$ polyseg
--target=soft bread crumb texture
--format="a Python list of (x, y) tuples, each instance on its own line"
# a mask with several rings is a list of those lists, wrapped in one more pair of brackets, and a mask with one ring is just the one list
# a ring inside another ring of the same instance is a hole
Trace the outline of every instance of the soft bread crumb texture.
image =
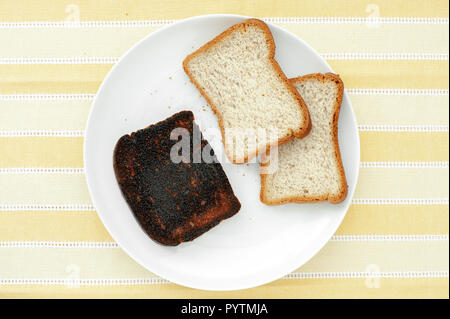
[[(205, 49), (197, 51), (185, 60), (185, 68), (188, 74), (211, 105), (219, 119), (224, 137), (227, 156), (234, 162), (239, 158), (248, 160), (269, 145), (278, 145), (279, 139), (288, 139), (301, 129), (305, 122), (305, 115), (302, 111), (302, 103), (301, 98), (292, 93), (289, 89), (290, 84), (280, 76), (281, 70), (277, 70), (274, 66), (273, 54), (274, 46), (270, 31), (261, 27), (260, 24), (244, 23), (241, 27), (237, 27), (225, 36)], [(266, 134), (255, 133), (253, 137), (247, 135), (250, 130), (265, 130)], [(247, 134), (242, 134), (242, 130), (247, 130)], [(235, 155), (234, 161), (230, 156)]]
[(337, 142), (337, 123), (343, 88), (337, 84), (342, 83), (338, 77), (334, 78), (330, 75), (322, 78), (320, 74), (315, 76), (292, 82), (301, 95), (309, 109), (312, 127), (310, 133), (302, 139), (295, 139), (283, 145), (278, 148), (278, 168), (275, 173), (263, 177), (261, 199), (270, 204), (288, 202), (307, 202), (328, 200), (332, 202), (340, 202), (345, 198), (347, 187)]

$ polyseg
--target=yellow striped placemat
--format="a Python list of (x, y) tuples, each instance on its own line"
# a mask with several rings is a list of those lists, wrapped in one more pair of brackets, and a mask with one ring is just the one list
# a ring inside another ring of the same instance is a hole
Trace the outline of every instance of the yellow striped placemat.
[[(0, 76), (0, 297), (176, 297), (331, 298), (348, 297), (389, 298), (403, 297), (448, 298), (449, 294), (449, 131), (448, 1), (379, 0), (368, 3), (357, 0), (331, 1), (297, 0), (277, 1), (256, 0), (198, 1), (125, 0), (116, 3), (100, 0), (77, 0), (69, 2), (17, 0), (0, 2)], [(82, 148), (85, 122), (94, 96), (105, 75), (124, 52), (146, 35), (181, 18), (209, 13), (234, 13), (262, 18), (296, 34), (320, 52), (344, 81), (358, 120), (361, 143), (361, 165), (359, 182), (351, 207), (342, 225), (329, 243), (308, 263), (282, 279), (257, 288), (231, 292), (209, 292), (190, 289), (169, 283), (139, 266), (120, 249), (103, 227), (91, 202), (84, 179)]]

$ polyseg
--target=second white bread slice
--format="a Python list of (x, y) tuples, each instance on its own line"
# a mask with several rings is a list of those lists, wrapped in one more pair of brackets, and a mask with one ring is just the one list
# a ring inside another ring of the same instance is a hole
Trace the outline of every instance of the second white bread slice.
[[(309, 113), (305, 104), (299, 93), (287, 79), (274, 58), (275, 46), (271, 32), (265, 23), (256, 19), (249, 19), (228, 29), (193, 53), (186, 57), (183, 63), (184, 70), (210, 105), (217, 116), (227, 156), (232, 163), (239, 163), (246, 162), (259, 154), (263, 153), (272, 146), (280, 145), (295, 137), (300, 138), (308, 134), (310, 127)], [(266, 134), (250, 136), (245, 135), (250, 131), (265, 130)]]
[(303, 139), (295, 139), (281, 146), (273, 152), (265, 165), (273, 165), (273, 174), (261, 174), (261, 201), (267, 204), (274, 205), (289, 202), (303, 203), (307, 202), (328, 201), (332, 203), (338, 203), (345, 199), (347, 192), (347, 186), (338, 143), (338, 121), (343, 94), (343, 83), (338, 75), (329, 73), (325, 74), (312, 74), (290, 80), (298, 90), (307, 104), (311, 117), (311, 133)]

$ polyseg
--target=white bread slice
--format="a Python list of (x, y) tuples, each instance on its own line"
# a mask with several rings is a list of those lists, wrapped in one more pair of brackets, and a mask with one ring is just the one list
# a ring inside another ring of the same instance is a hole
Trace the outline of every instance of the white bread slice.
[[(183, 63), (184, 70), (195, 85), (211, 106), (218, 119), (227, 156), (232, 163), (243, 163), (264, 152), (271, 147), (279, 145), (295, 137), (301, 138), (309, 132), (310, 126), (309, 114), (305, 104), (295, 88), (289, 82), (277, 63), (274, 59), (275, 45), (271, 32), (265, 23), (256, 19), (249, 19), (228, 29), (193, 53), (186, 57)], [(249, 131), (255, 132), (259, 129), (265, 131), (266, 137), (258, 133), (251, 137)], [(244, 134), (241, 130), (248, 130)]]
[[(303, 203), (307, 202), (328, 201), (332, 203), (339, 203), (345, 199), (347, 192), (347, 184), (338, 144), (338, 121), (344, 86), (338, 75), (328, 73), (326, 74), (312, 74), (296, 78), (290, 80), (302, 96), (310, 112), (312, 128), (308, 136), (302, 139), (295, 139), (283, 145), (278, 148), (278, 165), (273, 174), (261, 174), (261, 189), (260, 198), (262, 202), (271, 205), (281, 204), (289, 202)], [(265, 165), (270, 163), (270, 158)]]

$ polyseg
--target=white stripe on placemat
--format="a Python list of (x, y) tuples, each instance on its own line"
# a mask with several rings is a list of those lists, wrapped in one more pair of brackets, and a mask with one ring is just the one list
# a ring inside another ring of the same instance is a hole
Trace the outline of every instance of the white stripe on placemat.
[(137, 27), (160, 27), (169, 25), (179, 20), (120, 20), (118, 21), (35, 21), (13, 22), (0, 22), (0, 28), (8, 29), (15, 28), (27, 28), (25, 29), (34, 28), (107, 28), (114, 27), (112, 28)]
[[(8, 168), (0, 168), (0, 174), (69, 174), (67, 175), (76, 174), (84, 174), (84, 168), (58, 167), (10, 167)], [(439, 168), (449, 168), (449, 161), (443, 161), (441, 162), (360, 162), (360, 167), (363, 168), (412, 168), (416, 169)]]
[(449, 59), (448, 53), (394, 53), (396, 52), (391, 53), (386, 53), (321, 53), (322, 57), (328, 60), (442, 60), (444, 61)]
[(437, 18), (415, 17), (269, 17), (261, 19), (267, 22), (283, 24), (360, 24), (362, 23), (375, 24), (446, 24), (450, 23), (448, 18)]
[[(151, 277), (149, 278), (116, 278), (118, 279), (109, 278), (105, 279), (101, 278), (96, 279), (52, 278), (0, 278), (0, 285), (66, 285), (71, 286), (75, 285), (84, 286), (106, 286), (129, 285), (140, 285), (163, 284), (171, 283), (169, 281), (158, 277)], [(449, 276), (448, 271), (416, 271), (402, 272), (397, 272), (295, 272), (282, 277), (282, 279), (337, 279), (380, 278), (444, 278)]]
[(403, 162), (399, 161), (401, 162), (360, 162), (360, 167), (363, 168), (449, 168), (449, 163), (448, 161), (436, 162)]
[[(394, 53), (322, 53), (319, 55), (328, 60), (439, 60), (444, 61), (449, 59), (449, 55), (446, 53)], [(116, 64), (120, 59), (120, 57), (8, 57), (6, 58), (0, 58), (0, 65), (3, 64)]]
[(63, 168), (57, 167), (44, 168), (38, 167), (25, 167), (21, 168), (0, 168), (0, 174), (70, 174), (68, 175), (75, 174), (84, 174), (84, 168), (77, 168), (61, 167)]
[(352, 200), (352, 204), (361, 205), (449, 205), (449, 198), (354, 198)]
[(342, 278), (346, 279), (359, 278), (422, 278), (445, 277), (449, 277), (448, 271), (411, 271), (409, 272), (297, 272), (286, 275), (283, 279), (325, 279)]
[[(450, 23), (448, 18), (406, 17), (266, 17), (261, 19), (269, 23), (282, 24), (371, 24), (375, 25), (380, 24), (441, 24), (445, 25)], [(39, 21), (17, 22), (0, 22), (0, 28), (103, 28), (112, 27), (116, 28), (131, 27), (162, 27), (173, 23), (180, 20), (168, 19), (163, 20), (130, 20), (108, 21)]]
[(358, 125), (358, 131), (366, 131), (387, 132), (449, 132), (449, 125)]
[[(120, 248), (116, 242), (105, 242), (83, 241), (0, 241), (0, 248), (65, 248), (69, 249), (74, 248), (103, 249)], [(448, 241), (449, 237), (448, 234), (441, 234), (435, 235), (431, 234), (421, 235), (390, 235), (336, 235), (330, 238), (330, 242), (372, 242), (387, 241), (391, 242), (402, 241)]]
[(106, 279), (79, 279), (67, 278), (63, 279), (59, 278), (50, 279), (38, 278), (0, 278), (0, 285), (65, 285), (72, 286), (76, 285), (83, 286), (104, 286), (127, 285), (137, 285), (160, 284), (166, 284), (170, 282), (166, 280), (158, 277), (151, 277), (149, 278), (139, 278), (121, 279), (123, 278), (113, 279), (110, 278)]
[[(449, 89), (405, 89), (399, 88), (395, 89), (377, 88), (348, 88), (344, 90), (350, 95), (388, 95), (411, 96), (449, 96)], [(0, 101), (44, 101), (48, 100), (52, 101), (57, 100), (93, 100), (96, 94), (0, 94)]]
[(91, 211), (95, 212), (94, 206), (89, 204), (0, 204), (0, 211)]
[(93, 100), (96, 94), (0, 94), (0, 101), (46, 101), (67, 100)]
[(102, 249), (119, 248), (118, 244), (114, 242), (100, 242), (78, 241), (2, 241), (0, 244), (0, 248), (79, 248)]
[(14, 58), (12, 57), (10, 58), (0, 58), (0, 64), (113, 64), (119, 61), (120, 57), (62, 57), (19, 57)]
[[(431, 133), (438, 132), (449, 132), (449, 125), (359, 125), (357, 130), (364, 132), (364, 131), (383, 132), (427, 132)], [(0, 130), (0, 137), (84, 137), (84, 130)]]
[(404, 96), (402, 95), (409, 96), (429, 96), (427, 95), (436, 96), (449, 96), (449, 89), (408, 89), (396, 88), (392, 89), (382, 88), (348, 88), (344, 90), (350, 95), (395, 95)]
[(84, 130), (0, 130), (0, 137), (84, 137)]
[(331, 238), (330, 241), (337, 242), (349, 242), (370, 241), (448, 241), (449, 238), (448, 234), (441, 234), (435, 235), (432, 234), (428, 235), (336, 235)]
[[(449, 205), (449, 198), (398, 198), (394, 199), (368, 198), (352, 198), (352, 204), (361, 205)], [(94, 206), (89, 204), (14, 204), (0, 204), (0, 211), (76, 211), (95, 211)]]

